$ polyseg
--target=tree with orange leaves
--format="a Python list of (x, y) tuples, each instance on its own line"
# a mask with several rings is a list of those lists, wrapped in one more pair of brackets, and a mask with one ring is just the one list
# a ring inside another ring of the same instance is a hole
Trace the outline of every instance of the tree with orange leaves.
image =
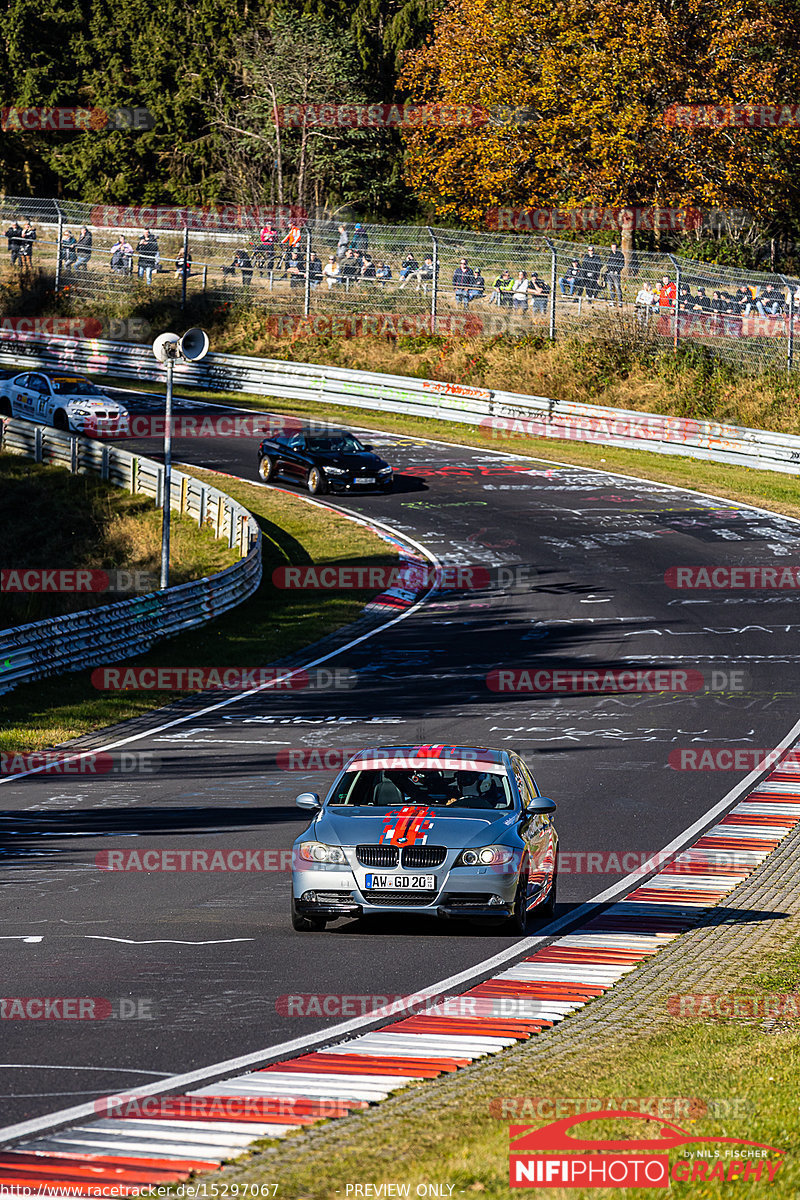
[[(426, 125), (407, 131), (407, 177), (418, 196), (441, 216), (480, 225), (494, 206), (573, 208), (584, 205), (741, 208), (764, 220), (800, 210), (800, 188), (796, 181), (800, 128), (683, 127), (674, 123), (674, 105), (799, 103), (800, 99), (800, 8), (790, 0), (596, 0), (446, 0), (428, 44), (407, 57), (400, 82), (414, 102), (476, 104), (488, 110), (487, 123), (469, 129)], [(503, 106), (521, 107), (526, 113), (507, 119)]]

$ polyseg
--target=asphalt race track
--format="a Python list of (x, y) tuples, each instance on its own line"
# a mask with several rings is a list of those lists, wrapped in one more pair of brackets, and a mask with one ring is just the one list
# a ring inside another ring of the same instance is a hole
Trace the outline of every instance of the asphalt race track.
[[(793, 591), (680, 591), (666, 586), (665, 571), (679, 565), (781, 566), (797, 554), (800, 526), (781, 517), (645, 482), (387, 434), (368, 437), (400, 473), (394, 494), (325, 500), (384, 522), (419, 541), (446, 563), (522, 569), (511, 588), (442, 593), (413, 615), (328, 663), (354, 674), (345, 690), (262, 692), (172, 729), (157, 730), (168, 718), (160, 713), (130, 750), (151, 752), (158, 773), (99, 777), (35, 776), (2, 783), (3, 905), (2, 952), (7, 996), (105, 998), (131, 1016), (84, 1021), (4, 1020), (2, 1124), (17, 1122), (312, 1032), (339, 1019), (289, 1016), (282, 996), (315, 993), (393, 996), (428, 986), (513, 944), (495, 930), (400, 919), (367, 927), (340, 921), (321, 934), (294, 934), (289, 921), (289, 872), (108, 872), (94, 864), (98, 852), (116, 849), (287, 850), (307, 822), (292, 800), (305, 788), (325, 792), (335, 772), (283, 770), (286, 750), (410, 742), (512, 746), (524, 752), (542, 790), (559, 802), (558, 829), (571, 870), (561, 874), (558, 913), (565, 914), (624, 875), (600, 858), (589, 873), (579, 851), (645, 855), (657, 851), (718, 801), (747, 771), (675, 770), (668, 757), (680, 749), (772, 747), (797, 719), (798, 629)], [(599, 695), (492, 692), (485, 681), (493, 668), (595, 670), (628, 667), (702, 673), (697, 691)], [(252, 439), (177, 439), (173, 457), (256, 480), (256, 444)], [(158, 458), (157, 441), (132, 444)], [(122, 395), (132, 409), (147, 406), (133, 393)]]

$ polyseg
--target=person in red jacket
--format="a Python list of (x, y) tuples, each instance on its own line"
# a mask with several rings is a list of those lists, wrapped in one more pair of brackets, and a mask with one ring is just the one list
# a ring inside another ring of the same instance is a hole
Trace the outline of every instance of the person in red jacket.
[(675, 282), (670, 280), (668, 276), (663, 276), (659, 290), (659, 307), (674, 307), (677, 292)]

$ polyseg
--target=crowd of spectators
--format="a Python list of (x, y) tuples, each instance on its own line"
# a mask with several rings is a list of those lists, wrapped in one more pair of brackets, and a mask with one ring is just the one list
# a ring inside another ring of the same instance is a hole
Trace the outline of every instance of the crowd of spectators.
[[(689, 284), (682, 283), (678, 292), (675, 281), (664, 275), (659, 284), (651, 285), (648, 281), (643, 282), (635, 298), (636, 309), (640, 316), (657, 311), (674, 310), (678, 298), (678, 311), (684, 314), (750, 316), (781, 316), (789, 312), (789, 298), (774, 282), (762, 286), (755, 284), (741, 284), (734, 292), (697, 285), (694, 293)], [(796, 290), (794, 303), (796, 309), (800, 296)]]

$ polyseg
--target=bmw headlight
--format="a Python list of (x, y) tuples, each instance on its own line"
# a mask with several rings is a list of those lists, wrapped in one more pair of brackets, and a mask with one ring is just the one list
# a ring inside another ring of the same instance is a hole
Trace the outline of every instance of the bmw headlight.
[(485, 847), (465, 850), (461, 853), (454, 866), (465, 866), (469, 867), (480, 866), (499, 866), (507, 864), (513, 861), (515, 857), (515, 851), (508, 847), (497, 845), (493, 845)]
[(325, 466), (324, 469), (326, 475), (331, 475), (340, 476), (348, 474), (347, 470), (342, 468), (329, 466)]
[(346, 864), (346, 859), (340, 847), (317, 842), (300, 843), (296, 850), (300, 866), (320, 864)]
[(391, 474), (393, 470), (391, 466), (387, 466), (387, 467), (379, 469), (378, 474), (383, 475)]

